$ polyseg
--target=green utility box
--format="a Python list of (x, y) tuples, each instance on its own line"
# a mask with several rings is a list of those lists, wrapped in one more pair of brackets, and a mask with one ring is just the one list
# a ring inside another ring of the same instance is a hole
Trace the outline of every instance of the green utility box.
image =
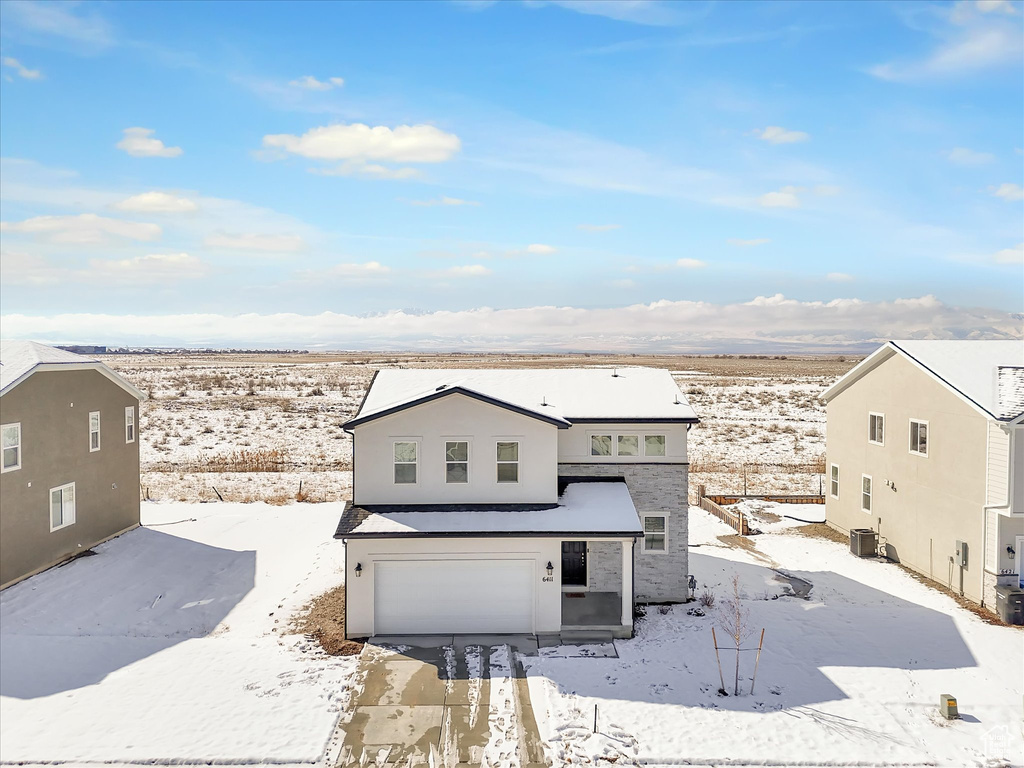
[(940, 695), (940, 714), (946, 719), (950, 720), (959, 718), (957, 703), (955, 696), (945, 694)]

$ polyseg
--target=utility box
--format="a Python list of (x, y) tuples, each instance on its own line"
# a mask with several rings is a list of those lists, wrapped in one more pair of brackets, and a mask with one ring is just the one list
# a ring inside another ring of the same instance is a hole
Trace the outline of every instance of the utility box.
[(941, 716), (948, 720), (959, 719), (957, 702), (954, 696), (947, 694), (940, 695), (940, 702), (939, 707)]
[(850, 550), (853, 555), (860, 557), (875, 557), (877, 554), (878, 540), (878, 534), (874, 531), (870, 529), (851, 529), (849, 533), (850, 535)]
[(966, 542), (958, 540), (956, 542), (956, 564), (961, 567), (968, 567), (968, 546)]
[(1012, 585), (996, 586), (996, 613), (1003, 622), (1013, 625), (1024, 625), (1024, 590)]

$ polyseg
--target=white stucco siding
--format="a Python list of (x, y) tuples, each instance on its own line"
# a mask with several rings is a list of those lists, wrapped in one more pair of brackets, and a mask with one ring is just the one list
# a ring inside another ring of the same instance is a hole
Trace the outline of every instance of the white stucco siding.
[[(554, 503), (557, 499), (557, 426), (459, 394), (454, 394), (354, 427), (354, 502), (358, 504), (520, 503)], [(449, 441), (467, 441), (469, 445), (469, 479), (467, 483), (445, 483), (445, 444)], [(397, 440), (417, 442), (416, 483), (398, 484), (394, 482), (394, 444)], [(519, 443), (518, 483), (498, 483), (496, 453), (498, 441), (515, 441)]]
[[(558, 462), (569, 463), (679, 463), (687, 461), (687, 425), (668, 423), (580, 423), (558, 433)], [(616, 454), (617, 439), (619, 435), (637, 435), (639, 440), (638, 456), (621, 456)], [(591, 456), (591, 435), (612, 435), (612, 456)], [(651, 456), (646, 454), (644, 440), (647, 435), (665, 435), (665, 456)]]

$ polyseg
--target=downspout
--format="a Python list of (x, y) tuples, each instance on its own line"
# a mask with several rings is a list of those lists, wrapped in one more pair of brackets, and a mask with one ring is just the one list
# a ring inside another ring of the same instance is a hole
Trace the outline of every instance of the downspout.
[[(981, 606), (986, 607), (984, 598), (985, 562), (988, 550), (988, 534), (987, 519), (990, 511), (1008, 508), (1013, 497), (1013, 482), (1014, 452), (1016, 447), (1014, 437), (1014, 428), (997, 422), (998, 427), (1007, 435), (1008, 444), (1007, 459), (1007, 478), (1005, 495), (1001, 503), (989, 505), (983, 505), (982, 536), (982, 547)], [(991, 460), (990, 443), (988, 439), (991, 422), (986, 422), (986, 501), (988, 494), (988, 471)], [(998, 564), (999, 554), (997, 550), (993, 574), (998, 578), (999, 572)]]

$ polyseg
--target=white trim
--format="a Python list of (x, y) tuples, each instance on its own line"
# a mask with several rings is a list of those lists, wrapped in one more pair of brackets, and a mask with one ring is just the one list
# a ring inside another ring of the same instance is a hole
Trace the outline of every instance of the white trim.
[[(839, 501), (841, 489), (840, 484), (841, 477), (839, 464), (832, 463), (830, 464), (829, 487), (829, 496)], [(835, 486), (836, 493), (832, 493), (833, 482)], [(835, 476), (833, 479), (832, 470), (835, 470)]]
[(22, 465), (22, 457), (23, 453), (22, 446), (22, 431), (20, 422), (11, 422), (0, 426), (0, 433), (4, 430), (13, 427), (17, 428), (18, 437), (16, 445), (1, 449), (6, 450), (12, 447), (17, 448), (17, 455), (18, 459), (17, 464), (9, 467), (2, 467), (2, 458), (0, 458), (0, 473), (12, 472), (21, 469)]
[[(450, 439), (446, 437), (444, 440), (443, 479), (445, 485), (469, 485), (471, 481), (471, 465), (472, 441), (467, 437)], [(448, 481), (448, 464), (466, 464), (466, 478), (465, 482)], [(449, 461), (448, 457), (449, 443), (466, 443), (466, 459), (464, 462), (455, 460)]]
[[(420, 442), (418, 439), (404, 438), (392, 438), (392, 485), (418, 485), (420, 475), (419, 470)], [(412, 443), (415, 447), (416, 459), (412, 462), (397, 462), (395, 455), (395, 447), (397, 443)], [(415, 468), (415, 480), (411, 483), (398, 483), (395, 477), (395, 467), (400, 464), (405, 465), (412, 464)]]
[[(50, 533), (74, 524), (76, 520), (77, 493), (74, 482), (51, 488), (47, 496), (47, 513), (50, 525)], [(52, 496), (55, 491), (61, 491), (61, 524), (57, 526), (53, 526), (52, 506)], [(63, 495), (65, 490), (69, 488), (72, 489), (72, 498), (70, 508), (70, 519), (66, 519)]]
[[(873, 512), (873, 480), (872, 476), (866, 474), (862, 474), (862, 481), (860, 489), (860, 505), (861, 511), (870, 514)], [(869, 481), (869, 489), (867, 492), (869, 503), (869, 508), (864, 508), (864, 496), (865, 494), (863, 482), (865, 478)]]
[[(645, 554), (666, 554), (669, 550), (669, 513), (665, 512), (653, 513), (641, 513), (641, 522), (644, 533), (641, 550)], [(665, 529), (661, 532), (647, 531), (646, 522), (647, 518), (662, 518)], [(664, 549), (650, 549), (647, 547), (648, 535), (659, 535), (663, 537), (664, 545)]]
[[(908, 425), (908, 450), (911, 455), (928, 458), (928, 447), (930, 443), (930, 431), (929, 422), (926, 420), (910, 418)], [(922, 425), (925, 427), (925, 452), (914, 450), (913, 441), (913, 424)]]
[(21, 376), (10, 383), (0, 391), (0, 395), (6, 394), (33, 374), (39, 372), (67, 370), (77, 371), (88, 370), (95, 370), (141, 401), (147, 399), (146, 395), (100, 361), (72, 363), (39, 363), (27, 371)]
[[(89, 452), (97, 452), (101, 450), (101, 411), (93, 411), (89, 413)], [(96, 416), (96, 428), (95, 433), (92, 427), (93, 416)], [(92, 437), (94, 433), (96, 436), (96, 447), (93, 447)]]
[[(518, 440), (499, 440), (495, 440), (495, 480), (496, 484), (506, 485), (519, 484), (521, 479), (520, 472), (520, 456), (521, 442)], [(516, 459), (512, 461), (498, 459), (498, 445), (502, 443), (514, 443), (516, 446)], [(516, 480), (512, 481), (508, 480), (501, 480), (498, 475), (498, 470), (501, 465), (515, 465), (516, 469)]]
[[(873, 445), (884, 446), (885, 442), (885, 434), (886, 430), (885, 419), (885, 414), (878, 412), (869, 412), (868, 437), (868, 443)], [(882, 440), (880, 441), (873, 440), (872, 420), (875, 416), (881, 419), (881, 424)]]
[[(137, 430), (136, 413), (134, 406), (127, 406), (125, 409), (125, 443), (128, 444), (135, 443)], [(129, 428), (131, 428), (131, 435), (129, 439)]]

